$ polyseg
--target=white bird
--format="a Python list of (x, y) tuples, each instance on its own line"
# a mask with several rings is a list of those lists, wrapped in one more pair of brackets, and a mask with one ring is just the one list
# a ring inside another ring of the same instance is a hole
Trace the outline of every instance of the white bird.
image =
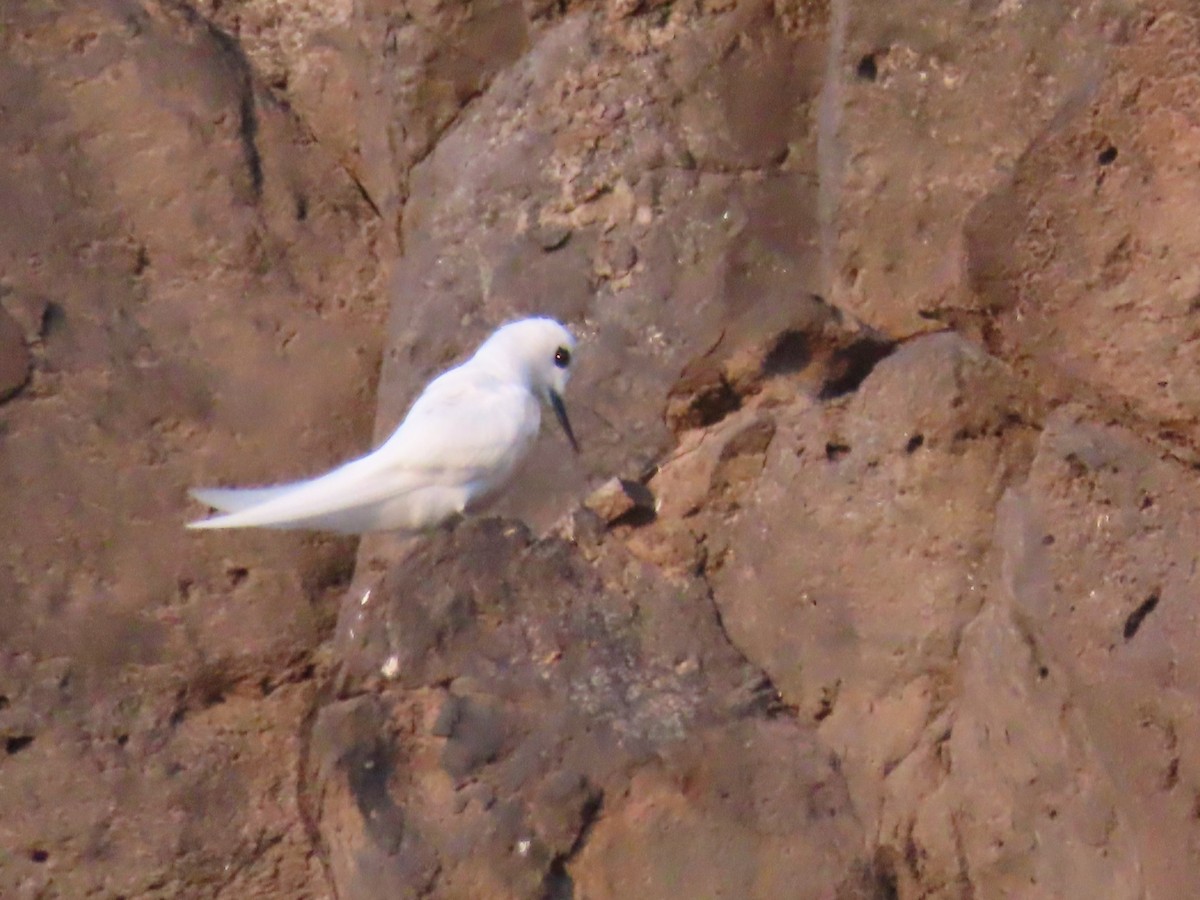
[(579, 449), (562, 401), (576, 343), (570, 332), (551, 318), (531, 318), (509, 323), (493, 333), (470, 359), (430, 382), (391, 437), (376, 450), (314, 479), (265, 488), (191, 490), (192, 497), (226, 514), (189, 523), (189, 529), (256, 527), (327, 530), (347, 534), (386, 529), (427, 530), (484, 504), (504, 487), (533, 444), (540, 427), (540, 401), (548, 402), (576, 453)]

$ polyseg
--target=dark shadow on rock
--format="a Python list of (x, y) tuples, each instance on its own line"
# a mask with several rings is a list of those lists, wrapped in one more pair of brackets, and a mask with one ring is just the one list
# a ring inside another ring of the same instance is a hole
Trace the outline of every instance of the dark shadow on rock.
[(831, 358), (828, 372), (819, 394), (821, 400), (832, 400), (855, 391), (871, 373), (877, 364), (891, 354), (895, 348), (895, 344), (889, 341), (873, 338), (869, 338), (851, 344), (836, 351)]

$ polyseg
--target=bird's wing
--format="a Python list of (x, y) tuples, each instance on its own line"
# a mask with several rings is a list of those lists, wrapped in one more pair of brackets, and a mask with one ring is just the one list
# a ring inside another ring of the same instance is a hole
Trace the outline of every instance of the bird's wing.
[(432, 382), (414, 404), (398, 429), (375, 453), (385, 467), (422, 472), (426, 478), (457, 483), (487, 478), (489, 473), (509, 467), (513, 457), (522, 454), (536, 435), (540, 419), (538, 401), (524, 387), (493, 381), (479, 381), (460, 369), (450, 371)]
[(392, 437), (378, 450), (320, 477), (287, 485), (241, 491), (234, 489), (203, 489), (191, 492), (198, 499), (228, 513), (188, 524), (192, 528), (220, 528), (299, 525), (328, 518), (333, 514), (374, 505), (422, 488), (437, 486), (467, 486), (489, 479), (490, 474), (509, 471), (536, 433), (539, 415), (536, 401), (522, 388), (501, 384), (481, 385), (442, 376), (426, 389)]

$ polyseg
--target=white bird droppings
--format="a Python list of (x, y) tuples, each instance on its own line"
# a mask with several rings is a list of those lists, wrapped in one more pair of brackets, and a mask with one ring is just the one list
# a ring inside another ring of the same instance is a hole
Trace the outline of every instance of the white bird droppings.
[(382, 666), (380, 672), (383, 678), (390, 680), (394, 680), (398, 675), (400, 671), (400, 663), (397, 655), (393, 655), (388, 657)]

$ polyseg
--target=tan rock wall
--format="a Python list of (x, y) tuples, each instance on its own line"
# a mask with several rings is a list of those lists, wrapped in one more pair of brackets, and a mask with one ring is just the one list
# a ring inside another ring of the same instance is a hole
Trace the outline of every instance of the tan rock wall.
[[(0, 896), (43, 897), (1182, 897), (1200, 894), (1196, 568), (1195, 190), (1197, 14), (1188, 4), (1103, 2), (285, 3), (272, 0), (12, 3), (0, 10), (0, 491)], [(569, 399), (584, 453), (548, 433), (493, 517), (421, 541), (267, 533), (186, 534), (188, 485), (261, 483), (316, 473), (390, 432), (421, 385), (505, 319), (534, 311), (562, 317), (582, 339)], [(641, 499), (602, 520), (585, 498), (616, 476)]]

